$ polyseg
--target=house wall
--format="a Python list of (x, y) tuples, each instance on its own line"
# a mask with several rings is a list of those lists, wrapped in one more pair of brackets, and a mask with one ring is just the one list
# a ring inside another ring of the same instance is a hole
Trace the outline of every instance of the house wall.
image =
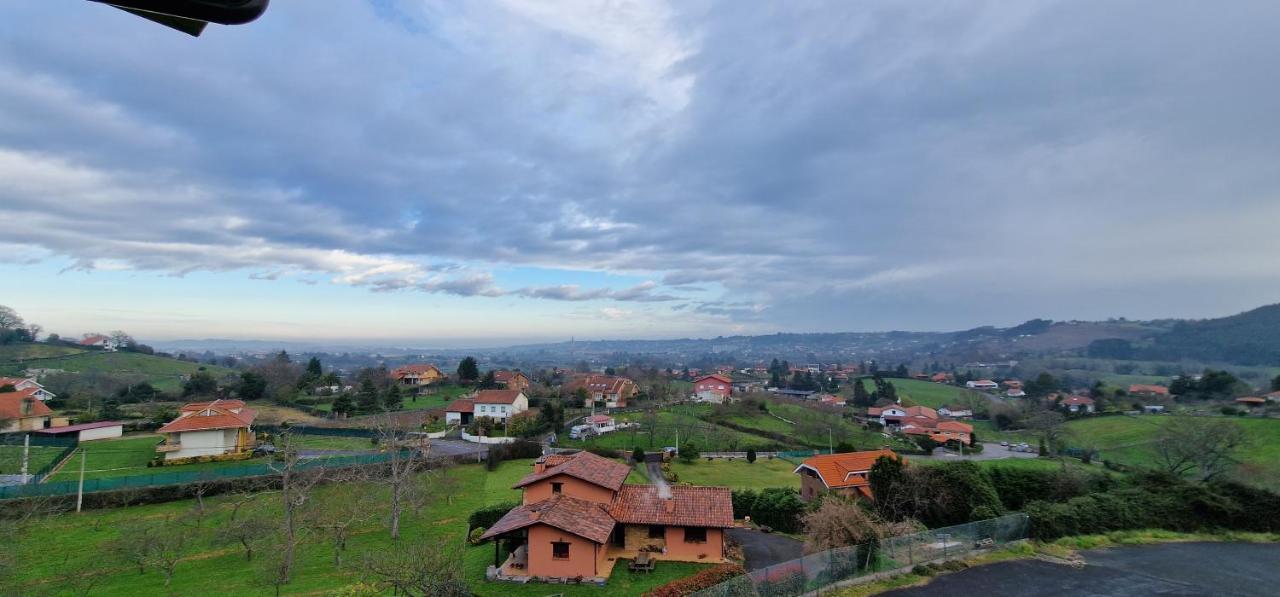
[[(546, 525), (539, 524), (528, 528), (528, 572), (535, 576), (566, 578), (582, 577), (593, 578), (597, 576), (605, 560), (606, 547), (583, 538)], [(563, 560), (553, 558), (552, 542), (565, 542), (570, 544), (568, 558)]]
[(638, 525), (631, 524), (625, 525), (624, 532), (624, 549), (637, 551), (655, 547), (660, 549), (666, 547), (666, 535), (671, 533), (671, 528), (667, 527), (664, 531), (664, 536), (660, 538), (649, 538), (648, 533), (649, 525)]
[(568, 496), (604, 504), (611, 503), (614, 495), (612, 491), (567, 475), (559, 474), (524, 487), (523, 498), (523, 504), (535, 503), (550, 498), (553, 494), (551, 484), (555, 482), (563, 483), (562, 493)]
[(807, 502), (812, 500), (826, 490), (824, 483), (813, 473), (807, 469), (803, 469), (799, 472), (801, 479), (801, 489), (800, 496), (802, 500)]
[(723, 529), (711, 528), (706, 529), (706, 543), (685, 543), (685, 527), (666, 527), (666, 546), (667, 550), (665, 554), (668, 558), (695, 561), (717, 562), (723, 559), (724, 554), (723, 541)]
[(235, 451), (237, 443), (237, 429), (224, 430), (190, 431), (173, 434), (177, 436), (177, 443), (181, 445), (181, 450), (165, 453), (165, 460), (224, 454)]
[(726, 396), (724, 393), (711, 390), (704, 390), (696, 393), (695, 396), (698, 401), (712, 403), (723, 403)]
[(101, 439), (114, 438), (122, 436), (122, 425), (103, 427), (99, 428), (83, 430), (79, 432), (79, 441), (83, 442)]

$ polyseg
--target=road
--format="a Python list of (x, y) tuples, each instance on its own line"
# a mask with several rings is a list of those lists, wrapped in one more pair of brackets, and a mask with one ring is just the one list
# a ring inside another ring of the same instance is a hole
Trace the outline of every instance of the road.
[(985, 597), (1046, 597), (1062, 595), (1086, 595), (1102, 597), (1125, 597), (1135, 595), (1183, 595), (1274, 596), (1280, 583), (1280, 544), (1216, 543), (1175, 543), (1162, 545), (1117, 548), (1081, 552), (1086, 564), (1081, 568), (1035, 560), (1020, 560), (982, 566), (939, 577), (926, 585), (882, 593), (900, 597), (935, 597), (939, 595), (981, 595)]
[(756, 530), (743, 528), (734, 528), (726, 531), (729, 538), (742, 546), (745, 560), (745, 567), (748, 571), (752, 571), (795, 559), (803, 557), (803, 543), (789, 537), (781, 535), (761, 532)]
[(933, 455), (925, 456), (917, 455), (908, 457), (909, 460), (914, 459), (945, 461), (953, 461), (970, 460), (979, 461), (1005, 459), (1033, 459), (1038, 457), (1037, 452), (1014, 452), (997, 443), (989, 442), (982, 442), (983, 452), (973, 453), (968, 452), (963, 456), (941, 448), (936, 449)]
[(655, 460), (647, 457), (645, 464), (650, 483), (658, 488), (659, 496), (663, 498), (667, 498), (671, 497), (670, 487), (661, 470), (661, 460), (659, 454), (659, 459)]

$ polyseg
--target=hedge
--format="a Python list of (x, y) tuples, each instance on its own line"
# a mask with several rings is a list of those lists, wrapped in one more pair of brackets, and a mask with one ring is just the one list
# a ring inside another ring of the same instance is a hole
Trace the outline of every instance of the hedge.
[(801, 530), (801, 517), (807, 509), (807, 505), (799, 499), (798, 491), (792, 488), (767, 488), (759, 491), (751, 490), (734, 490), (731, 495), (735, 518), (750, 516), (755, 523), (768, 526), (785, 533), (795, 533)]
[(673, 581), (645, 592), (643, 597), (682, 597), (745, 575), (746, 571), (743, 567), (736, 564), (725, 564), (711, 568), (705, 569), (693, 575)]
[(511, 510), (520, 504), (516, 502), (506, 502), (498, 504), (490, 505), (472, 512), (468, 519), (468, 532), (478, 527), (489, 528)]

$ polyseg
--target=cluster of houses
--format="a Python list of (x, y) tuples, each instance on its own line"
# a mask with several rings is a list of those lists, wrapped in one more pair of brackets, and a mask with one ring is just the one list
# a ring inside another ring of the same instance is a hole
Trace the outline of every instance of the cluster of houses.
[(629, 400), (633, 398), (638, 392), (638, 388), (634, 381), (628, 378), (614, 375), (596, 374), (578, 374), (562, 385), (561, 392), (563, 396), (573, 396), (579, 394), (580, 390), (585, 391), (588, 401), (601, 405), (607, 408), (626, 408)]
[[(964, 445), (972, 445), (973, 429), (971, 425), (940, 415), (939, 411), (928, 407), (920, 406), (904, 407), (898, 404), (867, 408), (867, 418), (876, 420), (887, 429), (911, 436), (920, 436), (927, 437), (940, 444), (954, 441)], [(972, 416), (971, 412), (959, 408), (948, 409), (948, 413), (968, 413), (964, 416)]]
[(57, 396), (47, 390), (34, 379), (7, 377), (0, 377), (0, 433), (34, 431), (67, 425), (65, 419), (58, 420), (54, 416), (52, 410), (44, 403)]

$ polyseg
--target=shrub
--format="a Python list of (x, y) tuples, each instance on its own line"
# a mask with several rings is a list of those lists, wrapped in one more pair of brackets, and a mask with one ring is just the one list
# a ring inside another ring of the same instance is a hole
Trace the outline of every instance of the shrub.
[(753, 449), (748, 449), (746, 452), (746, 459), (749, 463), (753, 463), (756, 461), (757, 457), (756, 451)]
[(693, 575), (673, 581), (645, 592), (644, 597), (682, 597), (745, 575), (746, 571), (741, 566), (734, 564), (725, 564), (703, 570)]
[(486, 527), (478, 526), (471, 529), (468, 534), (468, 542), (474, 545), (480, 543), (480, 538), (484, 533), (486, 531)]
[(489, 444), (486, 462), (487, 470), (494, 471), (503, 460), (530, 458), (539, 458), (542, 454), (542, 448), (541, 444), (523, 440), (505, 444)]
[(632, 458), (633, 462), (639, 463), (643, 463), (645, 460), (645, 453), (643, 449), (639, 447), (635, 447), (632, 454)]
[(504, 503), (490, 505), (472, 512), (468, 518), (468, 530), (469, 534), (473, 529), (486, 529), (491, 527), (511, 510), (520, 504), (513, 502), (506, 502)]
[(731, 495), (735, 518), (749, 516), (758, 524), (769, 526), (779, 531), (789, 533), (798, 532), (801, 528), (800, 518), (807, 509), (806, 505), (799, 499), (797, 490), (790, 488), (767, 488), (757, 492), (753, 490), (734, 490)]
[(618, 458), (621, 456), (618, 450), (610, 448), (592, 446), (594, 447), (587, 448), (587, 451), (606, 458)]

